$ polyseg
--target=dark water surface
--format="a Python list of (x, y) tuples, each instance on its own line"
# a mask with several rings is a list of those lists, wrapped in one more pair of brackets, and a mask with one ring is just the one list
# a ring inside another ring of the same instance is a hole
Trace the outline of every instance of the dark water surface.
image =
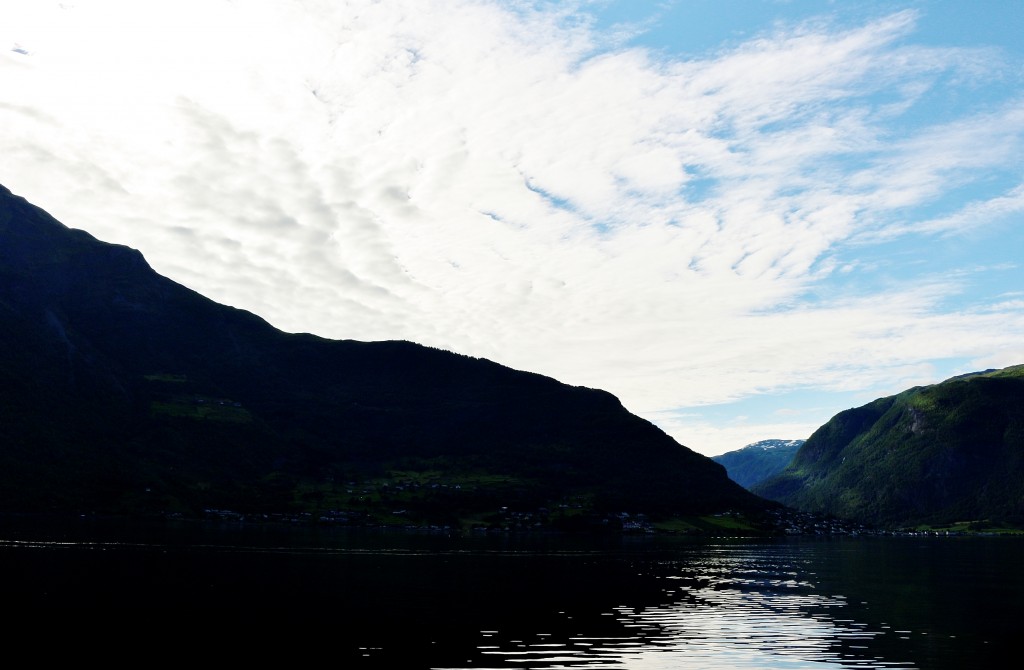
[(153, 661), (319, 664), (341, 667), (438, 668), (936, 668), (1004, 667), (1000, 660), (1019, 649), (1024, 631), (1024, 539), (979, 537), (938, 538), (918, 537), (753, 540), (638, 537), (485, 536), (462, 538), (439, 534), (176, 523), (141, 525), (84, 520), (72, 525), (43, 523), (36, 519), (6, 519), (0, 525), (0, 596), (7, 612), (6, 639), (11, 650), (44, 633), (49, 657), (149, 665)]

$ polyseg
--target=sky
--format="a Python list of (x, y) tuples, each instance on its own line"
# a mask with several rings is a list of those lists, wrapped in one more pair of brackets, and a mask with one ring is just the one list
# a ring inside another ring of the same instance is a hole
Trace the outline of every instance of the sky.
[(152, 0), (0, 0), (0, 183), (70, 226), (140, 250), (156, 271), (223, 304), (250, 310), (282, 330), (352, 340), (409, 340), (605, 391), (691, 449), (710, 457), (764, 439), (804, 439), (840, 411), (957, 374), (1024, 363), (1024, 2), (1018, 0), (830, 2), (806, 0), (583, 0), (556, 2), (521, 0)]

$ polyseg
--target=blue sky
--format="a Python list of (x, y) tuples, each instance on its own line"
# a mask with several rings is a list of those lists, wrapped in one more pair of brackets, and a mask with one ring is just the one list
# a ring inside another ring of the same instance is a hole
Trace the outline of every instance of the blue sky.
[(804, 438), (841, 409), (965, 372), (1024, 363), (1024, 2), (619, 1), (355, 0), (345, 3), (200, 0), (165, 2), (8, 0), (0, 9), (0, 182), (72, 226), (141, 250), (156, 270), (220, 302), (253, 311), (283, 330), (358, 340), (412, 340), (612, 392), (627, 406), (696, 451), (713, 456), (767, 438)]

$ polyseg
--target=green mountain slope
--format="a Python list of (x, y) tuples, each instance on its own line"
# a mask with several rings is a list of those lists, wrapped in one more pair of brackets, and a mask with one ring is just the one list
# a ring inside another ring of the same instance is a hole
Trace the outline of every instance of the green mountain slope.
[(1019, 524), (1024, 522), (1024, 365), (960, 376), (932, 386), (919, 387), (840, 413), (813, 434), (781, 474), (751, 489), (755, 492), (799, 509), (888, 526), (948, 523), (961, 520), (1002, 519)]
[(255, 512), (329, 513), (340, 519), (387, 515), (422, 523), (479, 516), (499, 509), (629, 511), (668, 515), (763, 508), (766, 503), (727, 479), (724, 468), (682, 446), (648, 422), (629, 413), (606, 391), (568, 386), (547, 377), (407, 342), (333, 341), (306, 334), (284, 334), (252, 314), (218, 304), (153, 272), (138, 251), (102, 242), (62, 224), (0, 186), (0, 511), (196, 512), (210, 507)]
[(750, 488), (782, 471), (790, 462), (805, 441), (801, 439), (791, 440), (769, 439), (750, 444), (740, 449), (712, 457), (714, 461), (724, 466), (730, 478), (746, 488)]

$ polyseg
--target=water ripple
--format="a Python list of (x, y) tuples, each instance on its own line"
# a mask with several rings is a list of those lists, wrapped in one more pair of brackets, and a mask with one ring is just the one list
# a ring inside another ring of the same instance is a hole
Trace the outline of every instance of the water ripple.
[(712, 552), (700, 560), (654, 562), (643, 569), (665, 583), (665, 602), (648, 605), (621, 604), (601, 614), (615, 621), (618, 634), (605, 636), (569, 636), (559, 641), (502, 641), (500, 631), (487, 632), (487, 644), (480, 646), (486, 668), (528, 665), (533, 668), (604, 668), (697, 669), (756, 668), (760, 670), (834, 668), (914, 668), (910, 661), (882, 659), (872, 654), (870, 642), (887, 631), (869, 629), (868, 624), (840, 616), (848, 604), (844, 596), (820, 593), (807, 577), (798, 554), (789, 561), (765, 561), (762, 557), (731, 548), (727, 553)]

